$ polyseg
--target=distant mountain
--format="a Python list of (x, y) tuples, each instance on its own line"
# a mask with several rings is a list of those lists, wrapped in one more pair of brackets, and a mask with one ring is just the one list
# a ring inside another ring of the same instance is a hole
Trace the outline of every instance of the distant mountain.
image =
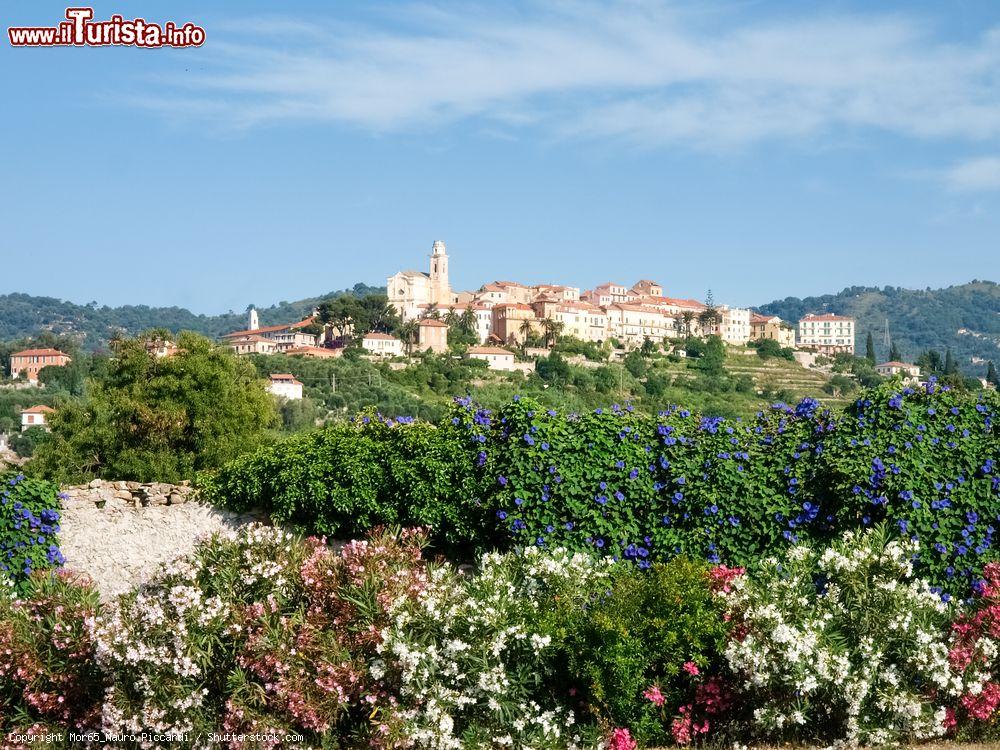
[[(49, 297), (40, 297), (17, 293), (0, 296), (0, 340), (20, 339), (46, 332), (74, 337), (87, 349), (101, 349), (116, 332), (130, 335), (152, 328), (165, 328), (173, 332), (188, 330), (215, 337), (230, 331), (245, 328), (247, 321), (246, 312), (231, 312), (212, 316), (195, 314), (184, 308), (139, 306), (100, 307), (95, 303), (81, 305)], [(292, 322), (307, 317), (320, 302), (346, 294), (363, 295), (386, 292), (384, 287), (371, 287), (360, 283), (351, 288), (293, 302), (283, 302), (258, 310), (262, 325)]]
[(963, 371), (972, 374), (983, 374), (988, 360), (1000, 363), (1000, 285), (993, 282), (975, 280), (966, 284), (939, 289), (912, 290), (895, 287), (850, 287), (836, 294), (801, 299), (793, 297), (759, 306), (760, 311), (794, 322), (809, 312), (825, 312), (853, 316), (856, 320), (857, 352), (864, 354), (867, 334), (872, 333), (879, 359), (884, 359), (889, 354), (883, 340), (887, 319), (891, 336), (905, 358), (912, 361), (923, 351), (935, 349), (941, 352), (950, 347)]

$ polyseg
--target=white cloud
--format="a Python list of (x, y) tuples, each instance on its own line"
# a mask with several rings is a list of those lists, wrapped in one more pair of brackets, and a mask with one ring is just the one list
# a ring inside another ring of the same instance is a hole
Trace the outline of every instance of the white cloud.
[(317, 28), (295, 19), (246, 19), (231, 24), (205, 45), (205, 70), (169, 81), (155, 94), (155, 106), (192, 114), (204, 109), (232, 128), (286, 120), (339, 122), (374, 131), (433, 129), (467, 118), (479, 118), (508, 131), (534, 126), (561, 137), (622, 139), (649, 147), (677, 143), (712, 149), (735, 147), (767, 139), (809, 138), (852, 129), (873, 129), (919, 138), (983, 140), (1000, 137), (1000, 30), (987, 30), (980, 38), (955, 45), (939, 38), (925, 22), (897, 15), (856, 14), (809, 20), (747, 21), (722, 7), (712, 11), (683, 9), (653, 0), (623, 1), (610, 6), (568, 1), (537, 5), (531, 12), (499, 13), (486, 6), (464, 6), (462, 12), (415, 5), (389, 23)]
[(974, 192), (994, 190), (1000, 189), (1000, 157), (980, 157), (956, 164), (944, 173), (945, 184), (951, 189), (960, 192)]

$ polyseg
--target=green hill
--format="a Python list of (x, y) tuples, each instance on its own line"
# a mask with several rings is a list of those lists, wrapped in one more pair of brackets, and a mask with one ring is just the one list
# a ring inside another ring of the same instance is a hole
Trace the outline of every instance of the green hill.
[(982, 375), (986, 368), (985, 361), (1000, 361), (1000, 285), (994, 282), (975, 280), (966, 284), (939, 289), (912, 290), (895, 287), (850, 287), (837, 294), (803, 298), (790, 297), (758, 307), (761, 312), (776, 315), (793, 322), (810, 312), (826, 312), (853, 316), (857, 322), (857, 352), (864, 354), (867, 333), (872, 332), (878, 356), (882, 360), (889, 354), (883, 342), (887, 319), (892, 338), (905, 358), (912, 360), (928, 349), (943, 351), (950, 346), (963, 372)]
[[(96, 302), (82, 305), (54, 298), (15, 293), (0, 296), (0, 340), (20, 339), (46, 332), (75, 337), (83, 348), (94, 350), (103, 347), (116, 332), (132, 335), (151, 328), (165, 328), (171, 331), (189, 330), (213, 337), (245, 327), (247, 317), (245, 312), (230, 312), (217, 315), (197, 315), (184, 308), (131, 305), (118, 307), (98, 306)], [(351, 288), (293, 302), (284, 302), (258, 309), (262, 325), (293, 322), (309, 315), (320, 302), (345, 294), (365, 295), (385, 292), (384, 288), (372, 287), (360, 283)]]

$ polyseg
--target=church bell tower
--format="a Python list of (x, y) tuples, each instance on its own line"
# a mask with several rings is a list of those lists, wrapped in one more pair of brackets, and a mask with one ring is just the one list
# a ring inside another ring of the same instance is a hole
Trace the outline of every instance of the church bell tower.
[(430, 259), (430, 274), (432, 297), (431, 302), (438, 304), (447, 304), (451, 302), (451, 294), (448, 271), (448, 258), (445, 243), (437, 239), (433, 244)]

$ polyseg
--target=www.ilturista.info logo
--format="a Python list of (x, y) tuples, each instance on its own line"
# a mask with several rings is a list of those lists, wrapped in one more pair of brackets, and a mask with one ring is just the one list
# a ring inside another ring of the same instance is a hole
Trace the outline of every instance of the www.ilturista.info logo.
[(180, 25), (168, 21), (162, 24), (148, 22), (140, 18), (128, 20), (119, 15), (112, 15), (109, 21), (93, 22), (94, 13), (92, 8), (67, 8), (65, 14), (67, 20), (55, 26), (41, 27), (8, 27), (8, 34), (11, 45), (17, 47), (74, 46), (129, 46), (153, 48), (164, 47), (187, 47), (203, 45), (206, 35), (204, 29), (190, 22)]

